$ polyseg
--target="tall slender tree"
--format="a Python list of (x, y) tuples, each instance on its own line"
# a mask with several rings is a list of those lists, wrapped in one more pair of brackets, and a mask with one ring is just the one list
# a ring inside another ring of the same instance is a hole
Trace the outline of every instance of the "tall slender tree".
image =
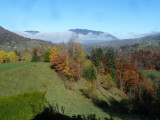
[(117, 75), (116, 70), (117, 66), (116, 57), (115, 53), (113, 49), (108, 49), (108, 50), (105, 54), (105, 58), (104, 62), (105, 70), (106, 74), (109, 73), (115, 82), (116, 78), (116, 73)]

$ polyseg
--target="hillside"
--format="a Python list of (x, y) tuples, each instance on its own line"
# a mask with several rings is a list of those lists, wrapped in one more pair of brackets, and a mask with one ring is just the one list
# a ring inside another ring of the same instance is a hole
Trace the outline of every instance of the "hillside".
[[(80, 115), (87, 114), (95, 114), (100, 117), (107, 117), (112, 114), (113, 115), (115, 119), (119, 120), (120, 119), (126, 120), (133, 119), (141, 119), (137, 116), (134, 116), (130, 117), (129, 115), (119, 114), (110, 111), (110, 107), (108, 107), (108, 111), (102, 111), (104, 110), (98, 107), (89, 100), (84, 97), (80, 91), (76, 89), (72, 91), (65, 88), (63, 82), (60, 80), (55, 72), (49, 68), (50, 63), (15, 63), (13, 64), (4, 64), (0, 65), (0, 97), (11, 95), (22, 92), (30, 90), (42, 90), (47, 91), (46, 97), (49, 102), (53, 103), (57, 103), (61, 106), (65, 106), (65, 114), (69, 115), (78, 114), (82, 114)], [(110, 91), (106, 92), (102, 89), (103, 93), (102, 95), (99, 91), (99, 98), (105, 101), (111, 106), (115, 104), (111, 104), (112, 101), (109, 101), (113, 99), (118, 100), (119, 100), (123, 98), (121, 94), (122, 94), (118, 89), (114, 89)]]
[(115, 47), (128, 46), (136, 44), (138, 44), (141, 46), (139, 47), (154, 46), (158, 46), (158, 45), (160, 41), (160, 34), (155, 34), (157, 35), (151, 35), (139, 38), (131, 39), (124, 39), (117, 41), (111, 41), (107, 42), (101, 46), (110, 46)]
[(41, 40), (35, 39), (31, 39), (20, 36), (8, 30), (7, 30), (0, 26), (0, 47), (1, 49), (5, 49), (10, 48), (10, 49), (17, 48), (27, 48), (38, 47), (47, 43), (47, 42)]

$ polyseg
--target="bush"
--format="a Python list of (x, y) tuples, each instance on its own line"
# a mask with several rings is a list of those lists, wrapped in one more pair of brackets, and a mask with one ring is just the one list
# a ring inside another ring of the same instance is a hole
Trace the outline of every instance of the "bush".
[(45, 96), (45, 92), (37, 91), (31, 91), (27, 92), (15, 95), (4, 97), (0, 98), (0, 120), (29, 120), (33, 119), (36, 115), (42, 112), (43, 112), (45, 105), (46, 101)]
[(87, 80), (92, 81), (96, 80), (97, 78), (97, 70), (95, 66), (93, 65), (92, 65), (88, 68), (87, 68), (83, 71), (83, 75)]
[(102, 87), (106, 89), (108, 89), (112, 87), (116, 86), (116, 85), (111, 76), (109, 75), (111, 74), (108, 74), (103, 77)]
[(32, 55), (26, 52), (21, 58), (21, 60), (27, 62), (31, 62), (32, 58)]
[(13, 52), (9, 52), (7, 55), (7, 59), (8, 57), (10, 62), (14, 62), (19, 60), (19, 57)]
[(96, 100), (98, 98), (98, 94), (96, 88), (96, 82), (87, 82), (86, 85), (87, 88), (83, 90), (83, 94), (88, 98), (94, 100)]
[(90, 99), (95, 100), (98, 98), (98, 94), (96, 90), (97, 89), (93, 90), (89, 88), (88, 88), (84, 90), (83, 93), (86, 97)]

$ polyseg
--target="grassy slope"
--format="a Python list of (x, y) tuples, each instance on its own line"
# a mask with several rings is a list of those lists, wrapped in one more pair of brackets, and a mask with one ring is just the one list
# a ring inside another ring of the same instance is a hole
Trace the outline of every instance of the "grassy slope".
[[(108, 117), (109, 113), (103, 112), (103, 110), (97, 107), (83, 96), (82, 93), (77, 90), (73, 91), (66, 90), (63, 83), (62, 82), (57, 76), (57, 75), (54, 71), (49, 68), (49, 63), (15, 63), (13, 64), (6, 64), (0, 65), (0, 97), (15, 94), (23, 91), (34, 90), (46, 90), (47, 92), (46, 97), (48, 101), (57, 103), (61, 106), (62, 104), (65, 108), (66, 114), (72, 115), (75, 114), (95, 114), (100, 117)], [(125, 115), (118, 116), (120, 115), (115, 115), (119, 117), (115, 117), (118, 119), (122, 118), (123, 119), (130, 119), (132, 118)], [(105, 100), (107, 97), (104, 97), (101, 93), (100, 97)], [(112, 93), (103, 93), (107, 96)]]
[(160, 72), (156, 71), (148, 70), (141, 70), (142, 73), (146, 75), (148, 75), (152, 74), (158, 77), (160, 76)]

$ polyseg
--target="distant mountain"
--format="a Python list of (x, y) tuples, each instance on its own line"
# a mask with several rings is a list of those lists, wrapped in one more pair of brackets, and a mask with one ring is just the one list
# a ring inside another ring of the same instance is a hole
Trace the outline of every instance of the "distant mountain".
[(111, 46), (113, 47), (118, 46), (116, 47), (124, 46), (137, 45), (135, 44), (142, 46), (140, 47), (153, 46), (159, 46), (160, 42), (160, 33), (156, 34), (150, 35), (144, 37), (131, 39), (127, 39), (116, 41), (110, 41), (102, 45), (105, 46)]
[(134, 39), (134, 40), (147, 41), (156, 40), (154, 41), (158, 40), (159, 42), (160, 38), (160, 33), (158, 33), (156, 34), (147, 36), (139, 38)]
[(3, 48), (1, 47), (6, 48), (3, 46), (7, 46), (13, 48), (27, 48), (38, 47), (42, 45), (47, 43), (48, 42), (36, 39), (32, 39), (23, 37), (12, 32), (8, 30), (7, 30), (0, 26), (0, 48)]
[(69, 31), (73, 32), (73, 33), (77, 34), (80, 41), (80, 42), (88, 44), (95, 44), (99, 43), (99, 44), (103, 43), (102, 44), (109, 41), (114, 41), (119, 40), (119, 39), (112, 35), (101, 31), (97, 31), (85, 29), (70, 29)]
[(77, 34), (81, 34), (86, 35), (90, 33), (97, 35), (99, 35), (105, 33), (100, 31), (96, 31), (85, 29), (70, 29), (69, 31), (75, 32)]

